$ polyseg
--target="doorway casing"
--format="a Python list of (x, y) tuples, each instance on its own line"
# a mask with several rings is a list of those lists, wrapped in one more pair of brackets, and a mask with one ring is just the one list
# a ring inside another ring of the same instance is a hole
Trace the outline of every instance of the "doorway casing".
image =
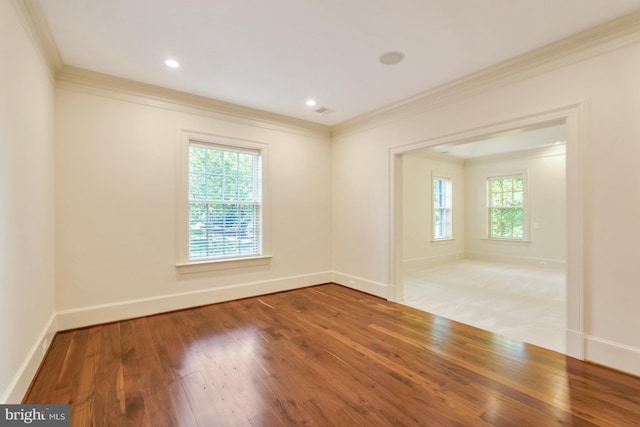
[(583, 281), (584, 277), (583, 232), (584, 223), (583, 166), (584, 137), (582, 127), (583, 103), (581, 102), (524, 117), (513, 118), (497, 123), (452, 134), (390, 148), (389, 153), (390, 189), (390, 256), (389, 299), (398, 302), (402, 300), (403, 293), (402, 274), (403, 247), (402, 218), (403, 209), (402, 190), (403, 186), (402, 155), (413, 151), (447, 144), (456, 145), (484, 139), (503, 132), (518, 130), (527, 130), (565, 123), (567, 136), (566, 147), (566, 226), (567, 238), (566, 281), (566, 355), (584, 360), (584, 302)]

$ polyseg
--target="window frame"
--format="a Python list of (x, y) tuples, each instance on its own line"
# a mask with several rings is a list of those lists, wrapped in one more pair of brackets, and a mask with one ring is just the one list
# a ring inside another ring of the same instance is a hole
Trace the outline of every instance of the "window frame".
[[(269, 162), (267, 143), (204, 133), (182, 130), (178, 146), (176, 174), (176, 229), (177, 255), (176, 267), (180, 273), (194, 273), (233, 268), (251, 267), (269, 264), (271, 257), (270, 208)], [(216, 149), (240, 152), (253, 152), (261, 157), (261, 222), (260, 227), (261, 235), (259, 239), (261, 244), (260, 253), (256, 255), (219, 258), (210, 258), (199, 260), (190, 260), (189, 256), (190, 230), (190, 206), (189, 183), (190, 149), (192, 145)]]
[[(495, 174), (487, 175), (485, 181), (485, 190), (486, 194), (485, 201), (485, 213), (486, 239), (495, 242), (529, 243), (529, 229), (528, 176), (527, 170), (518, 170)], [(522, 237), (497, 237), (492, 235), (491, 218), (490, 210), (496, 207), (492, 205), (491, 198), (492, 200), (491, 181), (499, 179), (508, 179), (510, 178), (522, 178), (523, 185), (522, 196)]]
[[(432, 242), (440, 242), (449, 241), (454, 239), (453, 234), (453, 179), (445, 174), (441, 174), (433, 173), (431, 179), (431, 216), (432, 214), (431, 222)], [(449, 220), (447, 223), (447, 236), (443, 237), (436, 237), (436, 209), (444, 210), (448, 210), (449, 214), (448, 216)], [(435, 181), (443, 181), (448, 182), (448, 194), (445, 194), (445, 198), (448, 206), (441, 208), (436, 207)]]

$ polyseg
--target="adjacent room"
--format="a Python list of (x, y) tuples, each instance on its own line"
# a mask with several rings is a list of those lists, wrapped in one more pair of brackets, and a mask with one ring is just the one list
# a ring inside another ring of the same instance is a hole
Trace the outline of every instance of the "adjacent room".
[(419, 309), (560, 352), (565, 353), (566, 306), (566, 257), (565, 204), (566, 134), (564, 123), (532, 129), (511, 131), (479, 141), (440, 145), (403, 155), (403, 303)]

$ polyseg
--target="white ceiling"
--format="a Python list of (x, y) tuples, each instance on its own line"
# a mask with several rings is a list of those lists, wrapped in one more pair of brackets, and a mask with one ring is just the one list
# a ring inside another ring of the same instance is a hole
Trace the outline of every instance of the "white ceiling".
[(486, 139), (460, 144), (446, 144), (428, 148), (420, 151), (420, 153), (438, 153), (462, 159), (471, 159), (475, 158), (522, 151), (551, 146), (562, 145), (566, 143), (566, 124), (558, 124), (540, 128), (528, 129), (518, 129), (494, 135)]
[[(640, 9), (640, 0), (154, 0), (38, 0), (65, 64), (329, 125), (333, 125), (413, 96), (437, 86), (622, 15)], [(398, 50), (405, 54), (405, 61), (393, 66), (382, 65), (378, 60), (384, 52)], [(183, 65), (177, 69), (169, 69), (162, 62), (171, 56)], [(334, 110), (331, 115), (315, 113), (319, 105)], [(310, 96), (318, 100), (317, 108), (306, 107), (305, 102)]]

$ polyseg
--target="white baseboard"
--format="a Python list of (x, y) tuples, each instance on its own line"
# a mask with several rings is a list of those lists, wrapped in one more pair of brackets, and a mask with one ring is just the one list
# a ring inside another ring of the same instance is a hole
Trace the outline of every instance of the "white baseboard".
[(566, 329), (566, 355), (580, 360), (584, 360), (584, 334), (579, 331), (568, 329)]
[(366, 279), (337, 272), (333, 272), (332, 277), (332, 281), (343, 286), (377, 296), (388, 300), (392, 299), (390, 293), (394, 289), (390, 285), (372, 281)]
[(464, 254), (459, 252), (455, 253), (438, 255), (426, 257), (416, 258), (405, 260), (403, 262), (403, 268), (409, 268), (420, 267), (443, 263), (458, 260), (464, 258)]
[(38, 369), (57, 330), (56, 317), (56, 313), (52, 313), (51, 317), (32, 346), (23, 362), (20, 366), (0, 398), (0, 404), (17, 404), (21, 402), (38, 370)]
[(547, 259), (543, 258), (525, 257), (479, 252), (465, 252), (464, 258), (493, 262), (499, 262), (525, 265), (550, 268), (562, 268), (566, 266), (566, 261), (562, 260)]
[(249, 297), (284, 291), (331, 282), (332, 278), (332, 272), (322, 272), (313, 274), (290, 277), (258, 282), (181, 293), (177, 293), (142, 299), (124, 301), (117, 303), (93, 306), (61, 311), (57, 313), (57, 322), (58, 330), (65, 330), (139, 317), (204, 305)]
[(637, 376), (640, 376), (640, 348), (630, 346), (590, 336), (585, 337), (585, 360), (605, 366)]

